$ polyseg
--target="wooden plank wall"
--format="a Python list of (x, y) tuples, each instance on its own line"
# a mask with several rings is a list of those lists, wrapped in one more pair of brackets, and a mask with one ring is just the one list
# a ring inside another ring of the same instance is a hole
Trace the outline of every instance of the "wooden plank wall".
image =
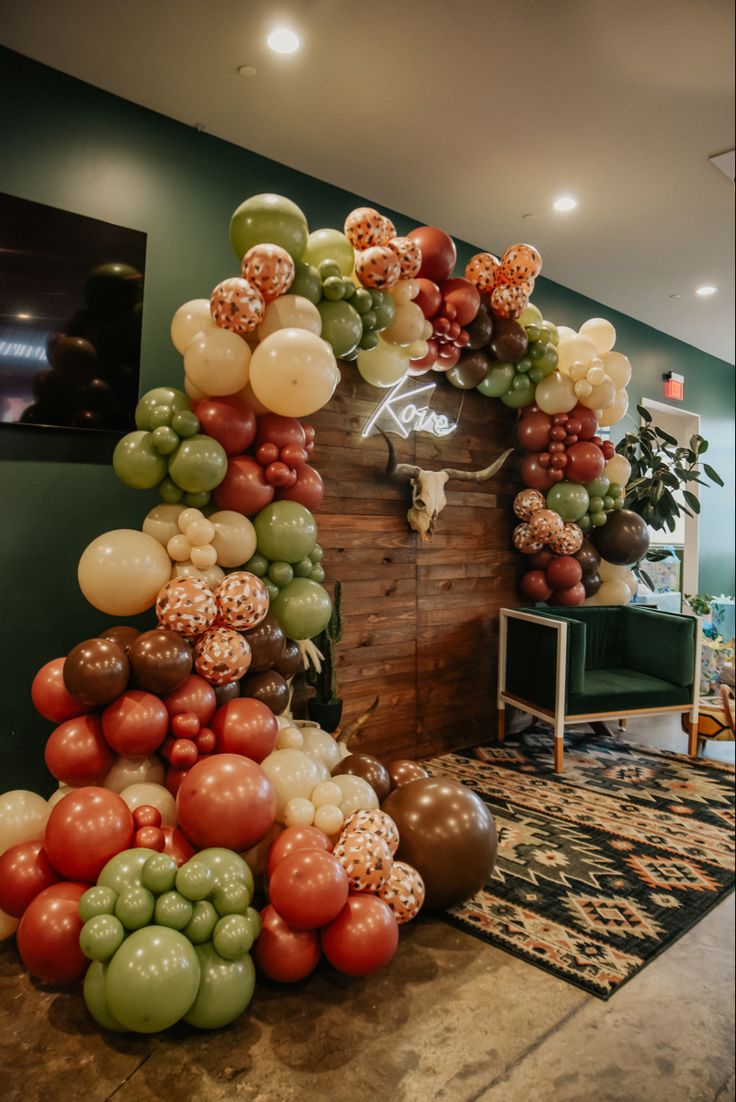
[[(359, 748), (385, 759), (419, 757), (485, 740), (494, 733), (498, 607), (519, 603), (515, 587), (520, 564), (511, 542), (514, 520), (511, 502), (520, 485), (516, 454), (493, 479), (480, 484), (452, 481), (446, 490), (448, 500), (431, 543), (422, 543), (408, 526), (409, 484), (390, 481), (385, 473), (387, 450), (382, 436), (361, 437), (362, 427), (385, 393), (365, 383), (353, 365), (343, 365), (343, 381), (330, 405), (310, 419), (318, 432), (313, 460), (325, 483), (325, 499), (316, 516), (329, 589), (336, 578), (342, 581), (343, 633), (338, 653), (338, 687), (344, 702), (344, 720), (355, 719), (379, 695), (380, 705), (358, 739)], [(476, 469), (486, 466), (514, 442), (515, 412), (473, 391), (464, 393), (439, 378), (430, 407), (460, 422), (455, 433), (442, 439), (426, 434), (413, 434), (406, 440), (394, 436), (398, 459), (432, 469), (448, 466)]]

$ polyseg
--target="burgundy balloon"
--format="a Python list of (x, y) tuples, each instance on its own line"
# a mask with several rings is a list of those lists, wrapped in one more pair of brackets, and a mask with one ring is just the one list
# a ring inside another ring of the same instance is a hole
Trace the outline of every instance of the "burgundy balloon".
[(254, 412), (236, 397), (212, 397), (196, 403), (194, 411), (200, 422), (201, 431), (219, 442), (229, 456), (246, 451), (254, 441), (257, 424)]
[[(171, 716), (192, 711), (197, 717), (202, 725), (208, 724), (218, 706), (215, 689), (205, 679), (196, 674), (190, 674), (178, 688), (164, 697), (164, 703)], [(239, 686), (240, 682), (234, 682)]]
[(593, 443), (586, 441), (580, 441), (567, 448), (566, 453), (568, 462), (565, 468), (565, 476), (568, 481), (583, 484), (597, 479), (603, 472), (605, 465), (605, 460), (602, 450)]
[(388, 773), (392, 789), (400, 787), (418, 779), (424, 779), (429, 776), (428, 772), (418, 763), (412, 760), (404, 759), (399, 759), (389, 763), (386, 768)]
[(364, 779), (375, 791), (379, 801), (385, 800), (391, 790), (391, 778), (385, 765), (378, 759), (371, 755), (360, 753), (352, 753), (341, 760), (332, 771), (332, 776), (345, 775), (352, 775)]
[(479, 290), (475, 285), (463, 277), (457, 277), (443, 281), (440, 290), (446, 307), (449, 303), (456, 310), (454, 319), (459, 326), (464, 327), (473, 321), (478, 313), (481, 301)]
[(549, 470), (540, 466), (539, 461), (539, 453), (533, 453), (526, 456), (522, 462), (521, 467), (521, 476), (523, 483), (526, 487), (536, 489), (545, 494), (550, 489), (553, 484), (553, 479), (550, 477)]
[(240, 683), (240, 697), (251, 697), (267, 705), (275, 715), (280, 715), (288, 705), (289, 695), (289, 690), (286, 680), (273, 669), (246, 675)]
[(69, 652), (64, 663), (63, 678), (67, 691), (84, 705), (97, 707), (108, 704), (123, 692), (127, 686), (130, 672), (129, 663), (124, 651), (118, 644), (107, 639), (93, 638), (80, 643)]
[(246, 516), (253, 516), (273, 500), (275, 489), (266, 482), (264, 468), (250, 455), (239, 455), (230, 458), (225, 478), (215, 489), (213, 493), (214, 502), (219, 510), (230, 510), (239, 512)]
[(181, 686), (191, 672), (193, 659), (191, 650), (186, 642), (176, 633), (163, 629), (155, 629), (140, 635), (131, 645), (128, 652), (128, 657), (134, 681), (138, 687), (148, 692), (160, 695), (169, 694)]
[(517, 422), (516, 431), (518, 445), (530, 452), (541, 452), (546, 450), (550, 442), (550, 433), (553, 423), (551, 416), (541, 411), (525, 415)]
[(430, 319), (436, 315), (442, 305), (442, 295), (438, 286), (435, 282), (429, 279), (419, 278), (415, 281), (419, 286), (419, 293), (413, 300), (419, 307), (422, 311), (426, 319)]
[(421, 278), (427, 279), (439, 284), (449, 277), (456, 263), (457, 255), (455, 243), (449, 235), (439, 228), (428, 226), (421, 226), (411, 231), (407, 236), (418, 244), (422, 254), (422, 262), (418, 275)]
[(568, 415), (568, 419), (580, 422), (581, 429), (577, 434), (580, 441), (589, 441), (596, 435), (598, 427), (598, 422), (593, 411), (585, 406), (578, 404), (573, 409)]
[(553, 593), (553, 589), (547, 580), (546, 573), (542, 570), (532, 570), (525, 573), (521, 580), (520, 586), (522, 594), (529, 600), (535, 602), (540, 602), (548, 601)]
[(304, 464), (296, 470), (296, 480), (293, 485), (280, 487), (276, 495), (278, 500), (285, 500), (294, 501), (302, 505), (311, 512), (317, 510), (321, 504), (324, 496), (324, 485), (320, 473), (309, 464)]

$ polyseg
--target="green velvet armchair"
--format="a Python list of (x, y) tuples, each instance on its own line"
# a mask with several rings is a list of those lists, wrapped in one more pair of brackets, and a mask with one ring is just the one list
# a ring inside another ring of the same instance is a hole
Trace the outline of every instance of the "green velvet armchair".
[(500, 609), (498, 700), (498, 739), (503, 742), (506, 704), (551, 723), (554, 730), (554, 770), (561, 773), (563, 766), (565, 724), (617, 718), (624, 725), (626, 717), (669, 712), (688, 712), (689, 754), (697, 757), (698, 695), (700, 656), (700, 635), (698, 618), (632, 606), (588, 606), (569, 608)]

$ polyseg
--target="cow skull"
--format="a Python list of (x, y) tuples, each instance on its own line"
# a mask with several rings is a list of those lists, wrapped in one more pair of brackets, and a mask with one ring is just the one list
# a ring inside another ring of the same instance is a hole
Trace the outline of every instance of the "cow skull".
[(410, 527), (419, 533), (421, 539), (424, 543), (431, 538), (439, 514), (447, 503), (445, 492), (445, 484), (450, 480), (481, 482), (491, 478), (502, 466), (513, 450), (509, 449), (488, 467), (475, 471), (447, 468), (436, 471), (425, 470), (415, 465), (403, 463), (397, 463), (394, 446), (387, 434), (379, 429), (387, 444), (389, 454), (386, 470), (390, 477), (410, 478), (412, 497), (412, 505), (406, 514)]

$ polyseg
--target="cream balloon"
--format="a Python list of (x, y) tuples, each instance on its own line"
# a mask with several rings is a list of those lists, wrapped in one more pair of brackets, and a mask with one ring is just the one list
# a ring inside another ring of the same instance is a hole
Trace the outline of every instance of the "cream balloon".
[(294, 826), (311, 826), (315, 817), (315, 808), (312, 802), (308, 799), (301, 797), (296, 797), (291, 799), (286, 803), (284, 811), (284, 822), (287, 827)]
[(342, 810), (339, 806), (332, 804), (324, 804), (316, 808), (314, 820), (314, 826), (329, 836), (335, 836), (341, 829), (344, 822), (344, 815)]
[(606, 559), (601, 559), (597, 571), (602, 581), (614, 581), (623, 580), (624, 576), (630, 572), (628, 567), (610, 563)]
[(578, 401), (573, 382), (568, 376), (556, 371), (541, 380), (537, 385), (534, 395), (534, 402), (544, 412), (552, 415), (572, 410)]
[(258, 416), (271, 411), (255, 396), (250, 383), (240, 391), (235, 397), (254, 412)]
[(333, 780), (320, 782), (311, 793), (311, 801), (317, 809), (324, 805), (333, 805), (339, 807), (342, 801), (343, 795), (341, 790)]
[(317, 336), (321, 336), (322, 326), (322, 319), (318, 309), (311, 301), (302, 296), (296, 295), (284, 295), (274, 300), (268, 304), (262, 321), (257, 328), (257, 333), (259, 340), (263, 340), (278, 330), (289, 328), (302, 329), (311, 332)]
[(613, 404), (602, 411), (601, 417), (599, 419), (599, 425), (603, 427), (610, 426), (623, 419), (628, 411), (629, 405), (628, 393), (625, 389), (617, 390)]
[(228, 568), (239, 566), (245, 563), (255, 554), (257, 539), (254, 526), (248, 518), (234, 511), (224, 510), (210, 514), (209, 520), (214, 529), (212, 544), (216, 551), (218, 565)]
[(17, 929), (20, 919), (10, 916), (0, 909), (0, 942), (13, 936)]
[(606, 372), (612, 380), (617, 389), (622, 389), (626, 387), (631, 379), (632, 371), (632, 366), (630, 360), (623, 353), (609, 351), (603, 354), (601, 357)]
[(379, 337), (378, 345), (372, 350), (359, 352), (356, 362), (359, 372), (364, 380), (373, 386), (383, 388), (390, 388), (403, 378), (410, 366), (410, 356), (407, 348), (393, 345), (384, 341)]
[(629, 604), (632, 598), (631, 592), (625, 581), (619, 579), (617, 580), (604, 581), (595, 595), (599, 603), (603, 605), (624, 605)]
[(589, 368), (585, 376), (588, 382), (593, 386), (598, 386), (604, 382), (607, 377), (605, 370), (601, 362), (600, 361)]
[(72, 786), (61, 784), (57, 790), (49, 797), (48, 802), (49, 811), (53, 809), (60, 800), (63, 799), (66, 795), (75, 790), (75, 786)]
[(614, 327), (606, 318), (593, 318), (584, 322), (580, 328), (580, 335), (589, 338), (594, 344), (599, 355), (610, 352), (616, 342), (616, 331)]
[(175, 563), (170, 578), (183, 577), (195, 578), (203, 581), (213, 589), (216, 589), (225, 577), (225, 573), (219, 565), (214, 565), (204, 569), (198, 568), (191, 560)]
[(143, 805), (150, 805), (158, 809), (162, 816), (163, 826), (176, 826), (177, 821), (176, 808), (176, 800), (168, 789), (160, 784), (148, 782), (130, 784), (119, 793), (121, 798), (132, 811)]
[[(559, 341), (578, 335), (575, 329), (563, 325), (558, 325), (557, 327), (558, 337)], [(541, 314), (538, 322), (534, 322), (534, 324), (541, 324), (542, 320)]]
[(639, 581), (632, 569), (627, 569), (621, 579), (628, 587), (630, 591), (632, 599), (636, 597), (639, 589)]
[(0, 795), (0, 854), (12, 846), (42, 838), (50, 811), (46, 800), (38, 794), (29, 790), (11, 790)]
[(262, 341), (251, 357), (250, 380), (255, 396), (272, 412), (289, 417), (306, 417), (322, 408), (331, 398), (340, 380), (340, 372), (330, 345), (312, 332), (296, 328), (286, 328), (273, 333)]
[(324, 778), (317, 762), (308, 754), (296, 749), (283, 749), (274, 751), (261, 762), (261, 767), (268, 777), (275, 791), (277, 803), (276, 820), (284, 822), (285, 807), (289, 800), (299, 797), (308, 799), (315, 786)]
[(628, 460), (622, 455), (616, 453), (606, 464), (604, 470), (606, 476), (613, 483), (625, 488), (631, 476), (631, 466)]
[(610, 378), (607, 375), (600, 384), (594, 385), (590, 394), (580, 399), (580, 403), (593, 410), (604, 410), (612, 405), (616, 396), (616, 389)]
[(171, 575), (171, 561), (166, 551), (154, 537), (138, 530), (118, 529), (106, 533), (91, 542), (81, 556), (78, 568), (78, 581), (83, 594), (92, 606), (111, 616), (131, 616), (147, 610), (153, 605), (160, 590)]
[(346, 774), (336, 776), (332, 778), (341, 790), (343, 797), (340, 809), (345, 817), (360, 809), (379, 808), (378, 798), (372, 786), (361, 777)]
[(249, 381), (249, 373), (252, 355), (250, 348), (244, 340), (232, 331), (216, 327), (196, 334), (187, 346), (184, 355), (184, 368), (186, 376), (197, 388), (210, 396), (225, 396), (237, 394)]
[(104, 787), (118, 794), (132, 785), (147, 783), (162, 785), (165, 777), (165, 767), (161, 759), (155, 755), (126, 757), (121, 755), (115, 758), (111, 767), (102, 783)]
[(272, 844), (284, 828), (282, 824), (274, 823), (262, 841), (248, 851), (244, 851), (240, 855), (247, 863), (254, 877), (262, 877), (266, 875), (268, 856)]
[(285, 726), (278, 731), (275, 746), (277, 750), (290, 749), (301, 750), (303, 747), (303, 737), (301, 732), (298, 728), (291, 726)]
[(311, 755), (321, 759), (326, 765), (330, 772), (340, 762), (339, 747), (335, 738), (331, 735), (319, 728), (306, 727), (302, 730), (304, 750)]
[(183, 388), (188, 397), (194, 402), (198, 402), (206, 399), (210, 396), (206, 394), (192, 383), (191, 380), (184, 376)]
[(195, 546), (191, 547), (190, 560), (195, 568), (202, 571), (206, 571), (216, 567), (217, 561), (217, 553), (214, 547), (210, 545), (204, 546)]
[(411, 359), (421, 359), (427, 356), (429, 351), (429, 345), (427, 341), (421, 338), (411, 342), (411, 343), (408, 347), (408, 352)]
[(584, 398), (590, 396), (593, 390), (593, 386), (587, 379), (583, 378), (574, 383), (574, 391), (578, 398)]
[(590, 368), (588, 363), (578, 360), (574, 360), (569, 366), (567, 373), (573, 381), (581, 381), (586, 378)]
[(179, 532), (178, 518), (185, 508), (182, 504), (160, 504), (153, 507), (145, 517), (142, 527), (143, 532), (157, 540), (164, 548), (170, 539)]
[(210, 300), (202, 298), (188, 301), (178, 308), (172, 320), (170, 330), (172, 342), (180, 354), (184, 355), (187, 345), (195, 335), (201, 331), (216, 328), (210, 313)]
[(588, 363), (598, 356), (596, 346), (590, 338), (577, 334), (559, 339), (558, 348), (558, 359), (557, 370), (562, 373), (567, 373), (571, 364), (576, 361)]
[(392, 345), (401, 346), (408, 346), (414, 341), (420, 339), (424, 330), (426, 320), (419, 306), (410, 300), (403, 304), (397, 305), (395, 311), (394, 318), (390, 326), (383, 330), (381, 334), (381, 339)]
[(389, 291), (397, 307), (408, 303), (418, 296), (420, 288), (419, 283), (413, 279), (407, 279), (405, 280), (399, 280)]
[(178, 532), (170, 538), (166, 545), (167, 553), (174, 562), (185, 562), (189, 560), (192, 547), (186, 536)]
[(211, 543), (214, 537), (215, 531), (211, 521), (200, 515), (200, 518), (194, 520), (187, 524), (184, 530), (187, 539), (193, 546), (202, 547)]

